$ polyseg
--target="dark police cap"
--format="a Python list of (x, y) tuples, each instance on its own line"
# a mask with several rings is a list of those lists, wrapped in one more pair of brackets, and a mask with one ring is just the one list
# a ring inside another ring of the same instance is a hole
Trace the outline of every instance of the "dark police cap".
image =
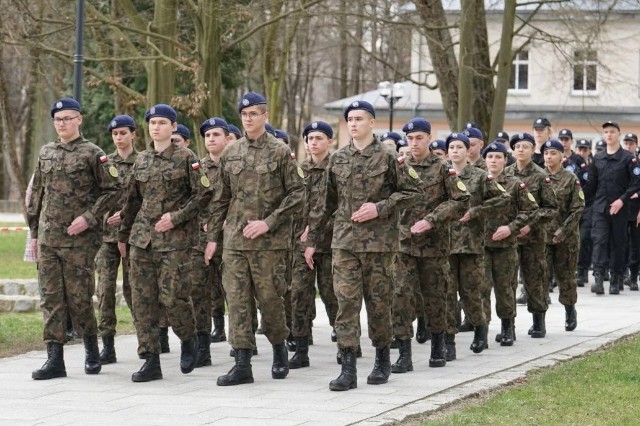
[(275, 130), (268, 122), (267, 124), (266, 122), (265, 127), (266, 132), (274, 136), (275, 138), (276, 132), (275, 134)]
[(505, 156), (509, 153), (506, 147), (503, 142), (502, 144), (503, 139), (494, 139), (488, 146), (483, 149), (482, 154), (482, 158), (486, 158), (487, 154), (492, 152), (496, 152), (503, 153)]
[(595, 147), (596, 151), (601, 151), (605, 149), (606, 145), (605, 141), (603, 140), (599, 140), (595, 143)]
[(390, 139), (394, 141), (396, 143), (402, 139), (402, 136), (399, 134), (395, 132), (386, 132), (382, 134), (380, 140), (383, 141)]
[(592, 143), (590, 140), (584, 139), (578, 139), (576, 142), (576, 148), (581, 147), (592, 149)]
[(620, 128), (618, 123), (610, 120), (602, 124), (602, 127), (603, 129), (607, 127), (615, 127), (619, 132), (620, 130)]
[(509, 141), (509, 137), (508, 133), (504, 132), (505, 131), (501, 131), (497, 133), (495, 139), (500, 141), (502, 142)]
[(173, 131), (174, 136), (176, 134), (181, 136), (186, 140), (190, 139), (191, 138), (190, 131), (186, 126), (182, 124), (178, 124), (176, 128), (177, 129)]
[(445, 141), (441, 139), (439, 139), (432, 141), (429, 145), (429, 149), (430, 151), (437, 150), (447, 151), (447, 145)]
[(243, 96), (238, 105), (238, 111), (239, 113), (245, 108), (256, 105), (266, 105), (267, 103), (266, 98), (262, 94), (254, 92), (248, 92)]
[(532, 127), (535, 128), (543, 128), (550, 127), (551, 125), (550, 121), (546, 118), (542, 117), (535, 120), (534, 121)]
[(284, 141), (288, 143), (289, 141), (289, 137), (287, 133), (284, 130), (280, 129), (275, 129), (274, 134), (275, 137)]
[(238, 127), (232, 124), (228, 124), (229, 133), (232, 134), (237, 135), (235, 136), (239, 139), (242, 138), (242, 134)]
[(475, 127), (467, 127), (463, 132), (467, 137), (472, 138), (476, 138), (482, 140), (484, 140), (484, 135), (483, 137), (482, 131)]
[(560, 142), (559, 141), (554, 139), (550, 139), (542, 145), (541, 150), (542, 153), (549, 149), (554, 149), (563, 153), (564, 151), (564, 145)]
[(321, 121), (315, 121), (306, 125), (303, 131), (303, 138), (307, 138), (308, 134), (316, 131), (324, 133), (329, 139), (333, 138), (333, 130), (331, 126), (327, 122)]
[(409, 134), (409, 133), (421, 131), (430, 134), (431, 132), (431, 126), (429, 122), (425, 119), (420, 117), (415, 117), (410, 120), (403, 126), (402, 130), (405, 134)]
[(51, 117), (53, 118), (55, 114), (60, 111), (67, 110), (74, 110), (80, 112), (80, 106), (79, 102), (72, 98), (61, 98), (52, 104), (50, 112)]
[(446, 145), (447, 151), (449, 147), (451, 142), (456, 141), (460, 141), (464, 143), (467, 148), (469, 148), (470, 144), (469, 138), (463, 133), (451, 133), (446, 139)]
[(632, 133), (628, 133), (624, 136), (623, 140), (630, 140), (637, 144), (638, 142), (638, 138), (636, 134)]
[(512, 150), (514, 149), (516, 143), (521, 141), (525, 141), (531, 143), (535, 148), (535, 140), (533, 136), (530, 134), (525, 132), (523, 133), (514, 134), (511, 138), (509, 144)]
[(108, 132), (111, 132), (112, 130), (117, 128), (126, 127), (133, 131), (136, 129), (136, 125), (135, 121), (131, 116), (127, 115), (116, 115), (111, 121), (108, 126)]
[(400, 149), (400, 148), (408, 146), (408, 141), (404, 138), (399, 139), (401, 140), (396, 141), (396, 150), (399, 151)]
[(169, 119), (173, 124), (177, 119), (177, 115), (175, 110), (171, 106), (164, 104), (158, 104), (153, 106), (146, 111), (145, 116), (145, 121), (148, 122), (151, 118), (156, 117), (163, 117)]
[(562, 129), (558, 134), (558, 138), (566, 138), (573, 139), (573, 137), (572, 133), (570, 129)]
[(375, 118), (376, 114), (373, 105), (368, 102), (361, 100), (355, 101), (351, 103), (345, 108), (344, 113), (344, 117), (347, 121), (349, 112), (353, 110), (363, 110), (369, 113)]
[(200, 135), (204, 137), (205, 133), (209, 130), (215, 128), (220, 128), (229, 133), (229, 126), (227, 122), (223, 119), (218, 117), (212, 117), (203, 121), (199, 128)]

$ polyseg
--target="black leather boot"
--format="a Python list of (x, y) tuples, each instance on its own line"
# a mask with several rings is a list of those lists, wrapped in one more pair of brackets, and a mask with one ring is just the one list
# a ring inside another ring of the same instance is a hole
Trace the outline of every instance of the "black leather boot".
[(541, 313), (532, 313), (533, 319), (533, 328), (531, 332), (531, 338), (543, 338), (546, 336), (545, 313), (543, 312)]
[(169, 341), (168, 334), (168, 328), (162, 327), (159, 330), (159, 340), (161, 351), (161, 353), (169, 353), (170, 351)]
[(235, 364), (227, 374), (217, 378), (217, 386), (229, 386), (252, 383), (254, 382), (251, 363), (252, 349), (235, 349)]
[(197, 361), (198, 355), (198, 339), (194, 336), (186, 341), (181, 341), (181, 345), (180, 368), (182, 373), (185, 374), (192, 372), (195, 367)]
[(139, 371), (133, 374), (131, 378), (133, 382), (147, 382), (155, 380), (159, 380), (163, 378), (160, 363), (160, 359), (159, 354), (149, 352), (145, 362)]
[(501, 331), (500, 346), (512, 346), (514, 342), (514, 336), (513, 319), (501, 319)]
[(446, 333), (445, 336), (445, 350), (446, 354), (445, 354), (447, 362), (448, 361), (452, 361), (456, 359), (456, 352), (455, 335)]
[(576, 329), (577, 325), (577, 312), (574, 305), (565, 305), (565, 331), (572, 331)]
[(470, 346), (470, 349), (475, 353), (481, 353), (483, 350), (488, 348), (487, 336), (488, 328), (486, 324), (485, 324), (475, 326), (474, 331), (474, 337), (473, 341)]
[(522, 305), (527, 305), (528, 297), (525, 289), (522, 285), (520, 293), (516, 300), (516, 303)]
[(41, 368), (32, 372), (32, 378), (35, 380), (47, 380), (55, 378), (65, 377), (67, 376), (64, 361), (63, 344), (56, 342), (49, 342), (47, 345), (47, 359)]
[(329, 387), (331, 391), (346, 391), (352, 389), (357, 388), (357, 359), (355, 351), (353, 348), (346, 348), (341, 350), (341, 374), (335, 379), (330, 382)]
[(427, 329), (426, 324), (426, 319), (423, 317), (418, 317), (417, 322), (416, 341), (421, 344), (422, 344), (429, 340), (431, 336), (430, 330)]
[(211, 334), (211, 343), (216, 343), (226, 341), (225, 324), (225, 316), (220, 316), (218, 317), (214, 317), (213, 320), (214, 325), (214, 329)]
[(604, 275), (602, 271), (594, 271), (594, 283), (591, 287), (591, 292), (599, 295), (604, 294)]
[(458, 328), (458, 331), (461, 332), (469, 332), (474, 331), (474, 326), (469, 322), (467, 317), (466, 316)]
[(445, 367), (447, 360), (446, 360), (445, 337), (445, 332), (436, 333), (432, 332), (431, 347), (431, 353), (429, 361), (429, 367)]
[(302, 337), (296, 337), (296, 352), (293, 356), (289, 361), (289, 369), (297, 369), (310, 366), (310, 361), (308, 355), (309, 348), (307, 335)]
[(93, 335), (91, 336), (84, 336), (83, 341), (85, 349), (85, 365), (84, 369), (86, 374), (97, 374), (101, 371), (100, 354), (99, 348), (98, 346), (97, 335)]
[(210, 342), (211, 336), (207, 331), (202, 333), (198, 333), (198, 339), (197, 360), (195, 366), (195, 368), (203, 367), (212, 365), (210, 349)]
[(102, 338), (103, 344), (103, 348), (99, 355), (100, 364), (104, 365), (118, 362), (117, 359), (114, 344), (114, 336), (106, 336)]
[(399, 356), (397, 360), (391, 367), (391, 372), (396, 373), (405, 373), (409, 371), (413, 371), (412, 359), (411, 338), (406, 340), (398, 340), (399, 344)]
[(375, 385), (387, 383), (391, 372), (390, 351), (389, 345), (382, 348), (376, 348), (376, 355), (374, 363), (374, 367), (371, 373), (367, 378), (367, 384), (371, 384)]
[(629, 279), (629, 286), (631, 291), (637, 291), (639, 290), (638, 283), (638, 277), (636, 274), (632, 274)]
[(620, 291), (620, 283), (622, 280), (621, 275), (617, 273), (612, 273), (611, 275), (611, 279), (609, 289), (609, 294), (612, 295), (618, 295)]
[(273, 349), (273, 362), (271, 371), (273, 379), (282, 379), (286, 378), (289, 372), (288, 358), (287, 353), (287, 349), (284, 342), (276, 345), (272, 345)]

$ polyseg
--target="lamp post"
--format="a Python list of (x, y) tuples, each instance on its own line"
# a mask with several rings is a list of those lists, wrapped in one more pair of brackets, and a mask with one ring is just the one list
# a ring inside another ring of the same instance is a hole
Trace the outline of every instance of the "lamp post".
[(83, 57), (83, 35), (84, 13), (84, 0), (77, 0), (76, 27), (76, 51), (74, 57), (74, 79), (73, 84), (74, 98), (82, 105), (81, 95), (82, 85), (82, 68), (84, 60)]
[(394, 106), (396, 102), (404, 96), (404, 87), (402, 83), (393, 83), (388, 81), (384, 81), (379, 83), (378, 88), (380, 95), (388, 102), (389, 106), (389, 131), (393, 131), (393, 124)]

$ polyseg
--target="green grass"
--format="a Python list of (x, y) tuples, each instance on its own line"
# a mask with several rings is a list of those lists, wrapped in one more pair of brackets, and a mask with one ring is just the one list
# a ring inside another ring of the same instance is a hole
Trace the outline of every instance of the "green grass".
[(427, 425), (557, 425), (561, 424), (584, 425), (600, 424), (615, 425), (637, 424), (640, 417), (640, 404), (638, 400), (638, 392), (640, 388), (640, 371), (638, 367), (640, 359), (640, 337), (635, 335), (610, 348), (593, 353), (583, 358), (572, 360), (550, 369), (539, 370), (527, 375), (526, 384), (517, 385), (472, 405), (450, 414), (435, 413), (422, 424)]
[[(33, 262), (26, 262), (23, 260), (26, 238), (26, 231), (8, 231), (6, 232), (0, 232), (0, 259), (3, 259), (0, 263), (0, 278), (37, 278), (36, 264)], [(0, 226), (13, 226), (2, 223)]]

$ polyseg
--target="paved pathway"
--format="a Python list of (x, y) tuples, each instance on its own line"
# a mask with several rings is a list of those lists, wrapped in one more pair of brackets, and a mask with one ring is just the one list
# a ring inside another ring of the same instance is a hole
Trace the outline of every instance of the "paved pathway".
[[(81, 345), (66, 346), (65, 356), (68, 378), (45, 381), (31, 380), (31, 370), (40, 367), (46, 357), (45, 352), (32, 352), (24, 355), (0, 360), (0, 425), (85, 425), (89, 424), (164, 425), (334, 425), (358, 423), (368, 425), (378, 425), (402, 419), (406, 416), (437, 408), (441, 405), (478, 391), (501, 385), (524, 375), (526, 371), (585, 353), (621, 336), (640, 331), (640, 292), (631, 292), (627, 289), (619, 296), (595, 296), (585, 287), (579, 291), (578, 329), (571, 333), (564, 332), (564, 309), (557, 301), (557, 290), (552, 296), (553, 303), (547, 315), (547, 339), (532, 339), (525, 335), (531, 321), (525, 307), (519, 307), (516, 325), (518, 340), (512, 348), (504, 348), (492, 341), (488, 350), (476, 355), (468, 350), (473, 333), (458, 334), (458, 359), (439, 369), (428, 368), (429, 345), (413, 344), (415, 372), (391, 376), (389, 384), (377, 386), (366, 385), (366, 377), (372, 368), (374, 352), (367, 339), (363, 338), (364, 357), (358, 360), (358, 388), (348, 392), (330, 392), (327, 383), (338, 375), (339, 369), (335, 362), (335, 346), (329, 340), (330, 329), (322, 307), (318, 305), (319, 317), (314, 328), (315, 345), (311, 347), (311, 367), (291, 372), (286, 380), (272, 380), (270, 376), (271, 350), (264, 336), (258, 336), (259, 355), (252, 358), (255, 384), (224, 388), (215, 386), (216, 377), (227, 372), (233, 363), (227, 343), (212, 344), (214, 366), (195, 370), (191, 375), (181, 375), (178, 364), (179, 342), (170, 332), (172, 353), (161, 356), (164, 380), (148, 383), (132, 383), (129, 376), (142, 365), (135, 354), (136, 336), (116, 337), (118, 364), (104, 366), (99, 376), (86, 376), (83, 371), (83, 349)], [(494, 321), (489, 329), (492, 338), (499, 329), (499, 321)], [(392, 362), (397, 356), (397, 351), (392, 351)]]

